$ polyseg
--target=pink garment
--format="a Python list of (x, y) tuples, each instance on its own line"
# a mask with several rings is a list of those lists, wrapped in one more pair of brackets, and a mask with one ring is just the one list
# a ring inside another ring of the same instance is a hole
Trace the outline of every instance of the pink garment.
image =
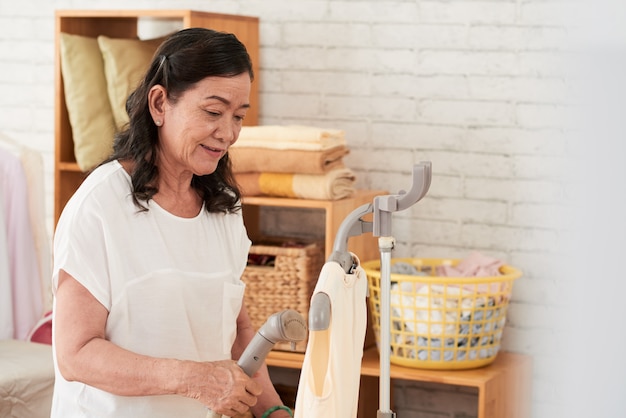
[(1, 193), (0, 196), (0, 341), (12, 339), (14, 334), (13, 319), (13, 311), (11, 278), (9, 268), (8, 245), (6, 241), (7, 235), (6, 235), (4, 219), (4, 205)]
[(9, 266), (9, 272), (13, 306), (13, 312), (14, 338), (22, 340), (26, 339), (30, 331), (41, 317), (43, 312), (41, 282), (37, 252), (34, 240), (29, 214), (28, 187), (26, 177), (20, 160), (13, 153), (0, 148), (0, 200), (3, 205), (4, 219), (6, 238)]
[(459, 262), (456, 266), (442, 265), (437, 267), (437, 273), (439, 276), (454, 277), (487, 277), (500, 276), (501, 274), (499, 268), (505, 264), (500, 260), (489, 257), (477, 252), (472, 252), (469, 256)]
[[(470, 277), (485, 278), (501, 276), (500, 267), (504, 265), (504, 261), (489, 257), (477, 252), (472, 252), (469, 256), (460, 261), (455, 267), (447, 265), (437, 266), (437, 273), (440, 276), (453, 277)], [(488, 293), (496, 294), (506, 289), (505, 282), (499, 281), (479, 284), (477, 285), (465, 285), (462, 287), (471, 292)]]

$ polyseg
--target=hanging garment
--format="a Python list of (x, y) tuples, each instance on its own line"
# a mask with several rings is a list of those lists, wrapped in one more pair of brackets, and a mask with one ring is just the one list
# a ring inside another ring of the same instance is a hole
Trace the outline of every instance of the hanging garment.
[(12, 339), (14, 331), (13, 322), (13, 312), (12, 293), (11, 278), (10, 274), (7, 237), (4, 219), (4, 207), (2, 194), (0, 192), (0, 341)]
[(331, 306), (330, 325), (326, 331), (310, 331), (296, 398), (295, 418), (353, 418), (357, 416), (360, 373), (367, 320), (366, 300), (367, 288), (367, 277), (355, 255), (352, 256), (358, 264), (353, 274), (346, 274), (337, 262), (328, 262), (323, 266), (313, 294), (324, 293), (329, 297)]
[(32, 328), (42, 316), (43, 309), (40, 273), (29, 215), (28, 188), (26, 177), (21, 161), (12, 153), (0, 147), (0, 193), (3, 204), (6, 240), (8, 248), (9, 272), (12, 290), (14, 338), (24, 340)]
[(44, 163), (41, 153), (23, 145), (6, 135), (0, 132), (0, 145), (4, 146), (20, 159), (26, 178), (26, 183), (28, 190), (28, 209), (35, 247), (41, 282), (42, 298), (45, 311), (52, 310), (52, 284), (50, 279), (52, 275), (52, 252), (50, 248), (52, 243), (46, 224), (46, 215), (44, 181)]
[(52, 292), (51, 288), (52, 266), (51, 239), (46, 226), (45, 201), (44, 180), (44, 163), (41, 153), (21, 146), (19, 154), (27, 181), (28, 193), (29, 215), (34, 242), (41, 281), (42, 297), (43, 305), (46, 312), (52, 310)]

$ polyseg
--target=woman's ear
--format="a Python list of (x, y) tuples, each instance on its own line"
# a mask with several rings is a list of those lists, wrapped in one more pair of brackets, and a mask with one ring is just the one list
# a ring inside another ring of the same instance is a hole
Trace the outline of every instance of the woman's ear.
[(167, 95), (164, 87), (160, 85), (155, 85), (149, 90), (148, 97), (148, 102), (149, 110), (154, 121), (155, 125), (160, 126), (164, 123), (165, 109), (165, 104)]

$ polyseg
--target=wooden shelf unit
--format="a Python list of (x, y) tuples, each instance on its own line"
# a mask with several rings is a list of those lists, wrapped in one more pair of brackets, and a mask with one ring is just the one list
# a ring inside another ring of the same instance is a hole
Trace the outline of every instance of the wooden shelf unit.
[[(390, 364), (390, 378), (443, 384), (457, 386), (472, 387), (478, 389), (478, 418), (530, 418), (530, 396), (532, 372), (532, 362), (529, 356), (507, 352), (500, 352), (492, 364), (477, 369), (448, 371), (428, 370), (404, 367)], [(375, 418), (378, 411), (380, 363), (377, 347), (371, 347), (364, 351), (361, 369), (361, 384), (359, 396), (359, 418)], [(305, 354), (297, 353), (271, 351), (265, 361), (270, 366), (292, 369), (301, 369)]]
[[(257, 239), (263, 238), (260, 226), (261, 222), (260, 207), (277, 207), (288, 208), (317, 209), (323, 212), (325, 228), (324, 232), (325, 260), (329, 257), (332, 251), (336, 234), (342, 222), (352, 211), (365, 204), (373, 202), (374, 197), (387, 194), (388, 192), (372, 190), (357, 190), (353, 197), (332, 201), (267, 197), (243, 197), (244, 218), (249, 235), (253, 242)], [(349, 238), (348, 249), (357, 255), (362, 262), (380, 258), (376, 237), (375, 239), (370, 233), (356, 237)]]
[(54, 221), (55, 226), (66, 203), (84, 179), (85, 175), (78, 166), (74, 154), (74, 146), (71, 127), (66, 106), (60, 56), (60, 32), (92, 37), (103, 35), (115, 38), (137, 38), (139, 19), (148, 19), (156, 21), (165, 21), (180, 22), (181, 28), (204, 27), (235, 34), (246, 47), (251, 58), (256, 80), (252, 83), (251, 98), (251, 106), (245, 118), (246, 125), (257, 125), (259, 108), (259, 18), (252, 17), (185, 10), (57, 10), (55, 16), (55, 112)]

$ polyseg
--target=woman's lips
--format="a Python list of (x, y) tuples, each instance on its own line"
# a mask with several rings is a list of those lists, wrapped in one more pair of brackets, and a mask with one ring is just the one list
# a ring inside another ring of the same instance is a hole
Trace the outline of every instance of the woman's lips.
[(217, 148), (209, 147), (201, 144), (201, 147), (205, 150), (215, 155), (219, 156), (223, 155), (225, 151), (221, 149)]

